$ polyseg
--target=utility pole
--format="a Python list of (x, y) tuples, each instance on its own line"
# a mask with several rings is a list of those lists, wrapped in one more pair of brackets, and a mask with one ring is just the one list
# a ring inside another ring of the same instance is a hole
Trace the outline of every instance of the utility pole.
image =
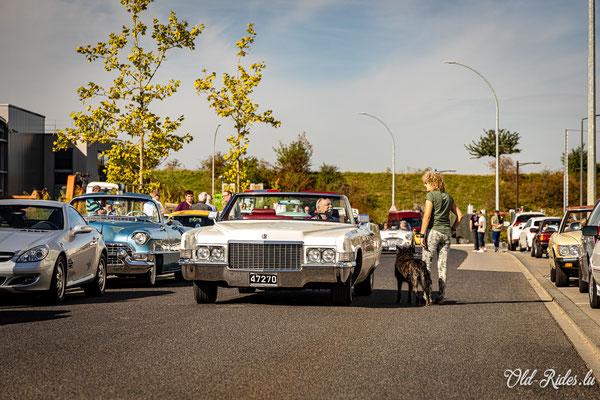
[(595, 149), (596, 145), (595, 126), (596, 102), (595, 97), (596, 93), (595, 80), (595, 0), (589, 0), (588, 19), (588, 138), (587, 149), (588, 153), (587, 158), (587, 204), (595, 204), (596, 200), (596, 164)]

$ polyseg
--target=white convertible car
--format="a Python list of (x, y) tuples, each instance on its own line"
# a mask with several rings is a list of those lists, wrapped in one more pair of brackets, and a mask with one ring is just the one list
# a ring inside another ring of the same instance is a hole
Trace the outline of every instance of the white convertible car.
[(214, 225), (190, 230), (182, 236), (180, 262), (184, 278), (193, 281), (194, 298), (199, 303), (216, 302), (218, 287), (237, 287), (242, 292), (252, 292), (258, 288), (263, 290), (287, 288), (312, 289), (330, 289), (332, 303), (336, 305), (349, 305), (352, 300), (352, 289), (355, 295), (369, 295), (373, 292), (374, 273), (381, 256), (381, 239), (377, 225), (368, 222), (368, 215), (359, 216), (359, 222), (355, 221), (348, 199), (343, 195), (328, 193), (309, 192), (295, 193), (272, 191), (255, 191), (236, 194), (229, 202)]

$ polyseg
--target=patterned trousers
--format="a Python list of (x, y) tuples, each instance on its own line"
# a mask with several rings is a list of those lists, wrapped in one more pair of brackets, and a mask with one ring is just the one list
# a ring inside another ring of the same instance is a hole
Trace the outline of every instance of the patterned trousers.
[(427, 234), (427, 249), (424, 248), (422, 254), (422, 260), (426, 263), (428, 271), (431, 273), (431, 266), (434, 255), (436, 252), (438, 255), (438, 282), (439, 286), (438, 295), (438, 299), (444, 299), (445, 287), (446, 287), (447, 265), (447, 261), (450, 244), (450, 236), (444, 234), (432, 229)]

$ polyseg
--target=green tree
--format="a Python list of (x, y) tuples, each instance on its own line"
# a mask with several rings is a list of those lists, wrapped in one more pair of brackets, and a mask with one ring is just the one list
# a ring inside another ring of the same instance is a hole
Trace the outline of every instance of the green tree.
[(278, 147), (273, 148), (276, 154), (277, 184), (282, 190), (297, 191), (308, 189), (311, 185), (313, 180), (310, 174), (311, 159), (313, 152), (313, 147), (307, 139), (305, 132), (298, 135), (297, 140), (292, 142), (288, 145), (283, 144), (280, 140)]
[[(581, 146), (577, 146), (579, 147), (573, 149), (569, 152), (568, 159), (568, 170), (570, 174), (579, 174), (580, 168), (580, 164)], [(584, 173), (587, 173), (587, 150), (583, 149), (583, 169)], [(596, 173), (600, 173), (600, 164), (596, 164)], [(562, 154), (560, 160), (562, 165), (564, 162), (564, 154)]]
[(225, 180), (230, 181), (235, 180), (237, 191), (244, 191), (250, 183), (248, 179), (248, 166), (245, 159), (249, 140), (250, 128), (255, 123), (265, 123), (277, 128), (281, 125), (272, 115), (272, 110), (268, 110), (262, 113), (257, 112), (259, 105), (253, 102), (250, 96), (262, 78), (262, 71), (267, 67), (264, 62), (254, 63), (249, 66), (250, 73), (242, 66), (241, 61), (247, 54), (255, 38), (254, 24), (248, 24), (247, 29), (248, 35), (236, 42), (238, 49), (238, 62), (236, 76), (223, 73), (223, 85), (220, 90), (214, 87), (215, 72), (208, 74), (206, 69), (202, 70), (206, 77), (195, 80), (195, 87), (198, 94), (206, 93), (209, 104), (220, 117), (232, 119), (237, 133), (228, 137), (231, 148), (225, 158), (229, 161), (224, 176)]
[(316, 187), (318, 190), (331, 191), (339, 191), (344, 184), (344, 180), (343, 176), (339, 171), (338, 167), (334, 165), (330, 165), (323, 163), (320, 168), (320, 170), (316, 178)]
[[(215, 162), (214, 161), (215, 172), (215, 176), (222, 176), (226, 168), (226, 162), (225, 155), (219, 151), (214, 154)], [(212, 171), (212, 155), (209, 155), (206, 159), (202, 160), (199, 169), (207, 171)]]
[[(484, 135), (481, 136), (478, 141), (474, 141), (470, 144), (464, 146), (473, 158), (492, 157), (496, 157), (496, 139), (495, 130), (484, 131)], [(516, 132), (505, 131), (504, 129), (500, 129), (499, 142), (498, 150), (500, 155), (519, 153), (522, 151), (517, 148), (521, 136)]]
[(140, 186), (148, 176), (150, 171), (160, 164), (172, 151), (177, 151), (193, 139), (189, 134), (180, 136), (175, 133), (183, 120), (183, 116), (173, 119), (168, 117), (162, 118), (149, 110), (150, 105), (173, 95), (179, 86), (180, 81), (171, 79), (165, 84), (157, 83), (155, 79), (157, 72), (167, 59), (167, 52), (175, 48), (195, 49), (194, 39), (201, 33), (204, 26), (189, 28), (186, 20), (179, 21), (174, 12), (170, 13), (168, 25), (164, 25), (154, 18), (151, 30), (153, 48), (149, 50), (143, 46), (142, 41), (148, 33), (148, 27), (141, 19), (141, 15), (153, 0), (120, 0), (134, 22), (131, 27), (123, 26), (120, 34), (110, 33), (108, 41), (77, 48), (77, 52), (85, 56), (90, 63), (101, 59), (107, 72), (117, 72), (109, 89), (92, 82), (78, 89), (79, 98), (86, 110), (71, 114), (75, 128), (69, 128), (59, 131), (54, 146), (55, 150), (63, 149), (80, 141), (110, 144), (112, 148), (108, 151), (107, 180), (133, 184), (137, 180)]

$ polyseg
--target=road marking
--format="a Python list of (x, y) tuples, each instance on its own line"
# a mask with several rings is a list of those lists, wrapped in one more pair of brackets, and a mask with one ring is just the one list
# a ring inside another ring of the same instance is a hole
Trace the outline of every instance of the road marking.
[(517, 265), (541, 300), (544, 301), (544, 304), (588, 367), (592, 370), (597, 382), (600, 383), (600, 351), (587, 336), (564, 311), (547, 291), (541, 286), (537, 280), (519, 259), (515, 255), (511, 254)]

